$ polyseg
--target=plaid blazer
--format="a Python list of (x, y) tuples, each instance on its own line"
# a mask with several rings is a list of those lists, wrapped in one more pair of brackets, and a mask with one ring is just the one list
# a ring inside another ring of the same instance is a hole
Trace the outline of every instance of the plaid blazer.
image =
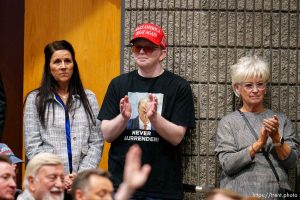
[[(64, 163), (64, 169), (66, 174), (70, 174), (69, 170), (65, 124), (65, 111), (62, 105), (54, 98), (50, 97), (49, 105), (45, 112), (46, 120), (46, 128), (43, 128), (39, 119), (36, 104), (36, 97), (39, 91), (33, 91), (28, 96), (26, 100), (24, 114), (24, 133), (25, 149), (27, 158), (30, 159), (35, 155), (41, 152), (49, 152), (58, 155)], [(92, 124), (88, 118), (79, 98), (76, 94), (72, 96), (73, 105), (69, 112), (71, 134), (72, 164), (74, 173), (86, 169), (98, 167), (102, 155), (103, 143), (103, 138), (100, 132), (100, 121), (96, 119), (96, 116), (99, 111), (98, 103), (95, 94), (88, 90), (85, 90), (86, 94), (94, 114), (96, 121), (96, 126), (90, 125)]]

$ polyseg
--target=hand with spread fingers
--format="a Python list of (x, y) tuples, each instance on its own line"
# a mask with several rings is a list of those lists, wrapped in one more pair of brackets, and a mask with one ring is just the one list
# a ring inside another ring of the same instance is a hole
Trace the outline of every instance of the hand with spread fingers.
[(137, 145), (132, 145), (134, 146), (131, 146), (126, 156), (125, 166), (124, 171), (124, 180), (123, 180), (130, 188), (135, 190), (140, 187), (143, 186), (146, 181), (151, 170), (151, 166), (148, 164), (142, 165), (141, 160), (142, 152), (141, 148)]
[(120, 100), (120, 112), (122, 116), (126, 119), (130, 119), (131, 115), (131, 105), (129, 101), (127, 94), (125, 97)]
[(115, 200), (120, 200), (129, 199), (132, 194), (139, 188), (143, 186), (146, 182), (150, 173), (151, 169), (151, 165), (147, 164), (142, 165), (142, 161), (141, 159), (142, 155), (142, 151), (140, 147), (136, 144), (132, 146), (131, 146), (128, 151), (126, 155), (125, 166), (124, 170), (123, 181), (120, 185), (115, 195)]

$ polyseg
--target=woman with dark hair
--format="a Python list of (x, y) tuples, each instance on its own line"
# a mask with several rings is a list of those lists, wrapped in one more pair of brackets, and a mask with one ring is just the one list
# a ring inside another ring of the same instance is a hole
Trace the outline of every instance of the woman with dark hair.
[(81, 81), (73, 47), (69, 42), (63, 40), (50, 43), (44, 48), (45, 60), (43, 76), (40, 87), (30, 92), (26, 98), (24, 114), (24, 136), (26, 156), (29, 160), (35, 155), (41, 152), (47, 152), (56, 154), (64, 161), (65, 179), (65, 186), (68, 191), (78, 171), (98, 167), (102, 153), (103, 143), (103, 138), (100, 132), (100, 121), (97, 121), (95, 117), (99, 110), (98, 103), (95, 94), (88, 90), (84, 89)]

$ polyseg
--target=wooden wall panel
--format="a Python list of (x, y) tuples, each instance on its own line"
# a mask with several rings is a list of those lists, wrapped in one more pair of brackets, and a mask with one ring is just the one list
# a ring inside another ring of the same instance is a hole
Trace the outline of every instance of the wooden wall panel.
[[(65, 39), (72, 43), (75, 50), (77, 60), (81, 76), (85, 87), (93, 91), (97, 96), (100, 107), (108, 85), (111, 79), (120, 73), (120, 43), (121, 21), (121, 0), (50, 0), (46, 1), (34, 0), (25, 0), (25, 23), (24, 78), (24, 93), (25, 95), (40, 84), (44, 61), (43, 50), (46, 44), (52, 41), (57, 40)], [(101, 168), (107, 168), (107, 152), (109, 147), (106, 143), (105, 150), (101, 164)]]
[[(1, 142), (6, 143), (12, 150), (16, 156), (21, 158), (22, 152), (22, 134), (23, 98), (23, 68), (24, 42), (23, 38), (24, 30), (24, 2), (19, 0), (0, 0), (0, 42), (1, 46), (0, 51), (0, 72), (4, 86), (7, 101), (5, 117), (5, 125)], [(17, 173), (17, 187), (21, 189), (22, 178), (21, 173)]]

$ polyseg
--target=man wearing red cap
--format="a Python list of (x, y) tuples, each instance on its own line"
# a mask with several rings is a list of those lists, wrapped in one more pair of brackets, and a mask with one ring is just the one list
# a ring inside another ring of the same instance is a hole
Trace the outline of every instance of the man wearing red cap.
[[(103, 135), (107, 142), (111, 142), (111, 146), (109, 154), (109, 170), (112, 175), (112, 181), (115, 188), (119, 186), (122, 181), (125, 155), (131, 145), (136, 143), (141, 147), (143, 152), (142, 163), (150, 164), (152, 168), (149, 178), (145, 185), (135, 193), (132, 199), (183, 199), (182, 179), (181, 168), (180, 150), (179, 146), (186, 132), (187, 128), (195, 128), (194, 111), (192, 93), (189, 83), (181, 77), (170, 72), (163, 68), (162, 62), (166, 55), (166, 37), (161, 27), (150, 23), (139, 25), (135, 30), (131, 42), (132, 55), (138, 68), (138, 69), (128, 73), (120, 75), (112, 80), (109, 86), (101, 108), (98, 117), (102, 122), (101, 127)], [(150, 122), (146, 125), (154, 128), (149, 130), (139, 127), (131, 128), (127, 125), (130, 119), (135, 119), (138, 115), (138, 101), (144, 97), (148, 98), (148, 106), (143, 109)]]

